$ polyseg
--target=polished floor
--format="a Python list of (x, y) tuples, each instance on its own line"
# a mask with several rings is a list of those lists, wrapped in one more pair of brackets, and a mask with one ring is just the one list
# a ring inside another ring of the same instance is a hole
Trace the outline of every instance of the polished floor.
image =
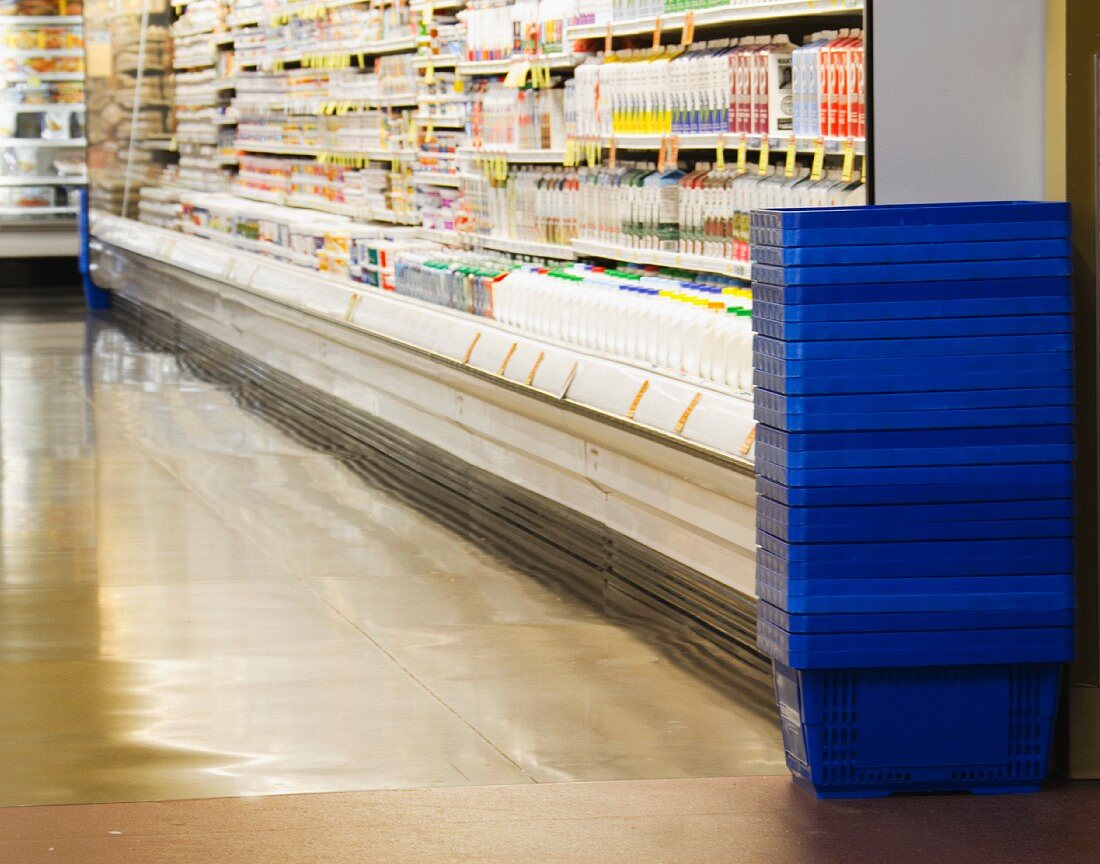
[(0, 810), (0, 860), (8, 864), (322, 864), (449, 864), (455, 862), (502, 864), (840, 864), (1083, 864), (1096, 861), (1100, 838), (1100, 784), (1056, 785), (1041, 794), (1001, 797), (938, 795), (855, 801), (817, 801), (780, 776), (429, 789), (78, 807), (43, 807)]
[(329, 456), (302, 446), (238, 405), (229, 391), (190, 376), (173, 356), (141, 347), (108, 320), (88, 319), (77, 296), (44, 293), (37, 298), (0, 295), (0, 741), (0, 806), (148, 801), (311, 792), (785, 774), (775, 718), (727, 686), (707, 682), (676, 665), (636, 631), (534, 581), (356, 477)]

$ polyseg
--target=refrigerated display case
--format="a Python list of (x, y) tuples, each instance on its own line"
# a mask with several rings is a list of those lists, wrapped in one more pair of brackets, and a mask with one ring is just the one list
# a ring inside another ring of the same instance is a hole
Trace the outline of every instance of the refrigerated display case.
[(0, 256), (75, 255), (78, 191), (86, 184), (83, 20), (79, 4), (39, 2), (21, 2), (0, 6)]

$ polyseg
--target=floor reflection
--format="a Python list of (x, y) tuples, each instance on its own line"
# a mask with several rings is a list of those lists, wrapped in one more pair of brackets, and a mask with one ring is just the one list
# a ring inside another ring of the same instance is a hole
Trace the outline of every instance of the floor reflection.
[(87, 319), (78, 302), (0, 303), (0, 693), (0, 732), (6, 744), (0, 772), (0, 804), (72, 803), (424, 786), (779, 773), (785, 769), (773, 718), (674, 666), (636, 633), (516, 571), (354, 475), (330, 456), (304, 447), (241, 407), (226, 390), (191, 376), (172, 355), (143, 348), (108, 320)]

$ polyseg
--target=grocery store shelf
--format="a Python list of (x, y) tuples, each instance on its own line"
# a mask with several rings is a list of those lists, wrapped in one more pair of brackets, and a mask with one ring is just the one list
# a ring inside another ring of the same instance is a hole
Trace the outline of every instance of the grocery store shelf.
[(643, 249), (636, 249), (588, 240), (572, 240), (572, 248), (576, 254), (638, 264), (673, 268), (746, 279), (751, 278), (751, 266), (746, 262), (703, 256)]
[(30, 217), (48, 215), (71, 215), (75, 216), (77, 212), (77, 208), (70, 206), (27, 207), (11, 206), (0, 206), (0, 216), (11, 217)]
[(86, 177), (64, 177), (57, 175), (46, 175), (48, 176), (24, 177), (0, 177), (0, 186), (22, 186), (45, 185), (56, 185), (79, 186), (86, 185), (87, 181)]
[(28, 74), (22, 73), (0, 72), (0, 81), (25, 82), (35, 81), (56, 82), (82, 82), (84, 79), (84, 73), (42, 73)]
[(576, 256), (572, 247), (553, 244), (490, 236), (478, 236), (478, 242), (482, 247), (518, 255), (535, 256), (550, 259), (563, 260), (574, 260)]
[(209, 26), (189, 29), (185, 30), (181, 29), (171, 29), (171, 35), (174, 40), (184, 40), (201, 36), (213, 34), (213, 29), (214, 25), (212, 21)]
[(465, 117), (459, 116), (428, 114), (415, 114), (413, 119), (421, 126), (430, 125), (434, 127), (445, 128), (464, 128), (467, 122)]
[(85, 138), (67, 139), (14, 138), (0, 138), (0, 146), (19, 146), (37, 148), (81, 148), (87, 146), (87, 142)]
[(83, 25), (83, 17), (79, 15), (71, 15), (65, 16), (57, 15), (35, 16), (20, 16), (0, 16), (0, 30), (22, 28), (47, 26), (51, 27), (72, 26)]
[[(740, 396), (501, 327), (493, 322), (173, 232), (93, 213), (94, 260), (103, 274), (118, 274), (116, 290), (121, 296), (164, 311), (193, 328), (341, 400), (348, 405), (475, 466), (591, 518), (727, 586), (752, 594), (755, 537), (751, 464), (737, 454), (752, 425), (752, 404)], [(696, 404), (679, 432), (676, 428), (691, 404)]]
[(280, 155), (315, 157), (326, 151), (318, 147), (268, 144), (239, 141), (235, 141), (233, 146), (240, 152)]
[(409, 35), (396, 37), (364, 43), (353, 50), (346, 49), (307, 51), (292, 50), (277, 53), (264, 57), (262, 62), (256, 61), (241, 64), (242, 68), (254, 68), (261, 67), (268, 68), (277, 63), (286, 64), (295, 62), (322, 67), (342, 58), (353, 59), (407, 52), (416, 49), (416, 36)]
[(412, 179), (414, 183), (436, 186), (449, 187), (460, 187), (465, 176), (461, 174), (449, 174), (437, 172), (430, 172), (422, 171), (412, 173)]
[(493, 76), (507, 74), (513, 66), (524, 63), (536, 64), (542, 66), (548, 66), (551, 70), (569, 69), (582, 64), (591, 54), (557, 53), (542, 55), (514, 55), (509, 58), (497, 60), (469, 61), (460, 61), (456, 67), (457, 74), (469, 76)]
[(71, 49), (21, 49), (4, 47), (0, 47), (0, 57), (26, 58), (33, 57), (66, 57), (70, 58), (83, 57), (84, 53), (83, 48)]
[(312, 262), (303, 255), (293, 252), (285, 247), (264, 241), (258, 241), (201, 228), (183, 221), (180, 225), (182, 235), (191, 236), (215, 243), (228, 248), (261, 255), (265, 257), (284, 261), (296, 266), (312, 266)]
[(419, 224), (419, 218), (417, 214), (413, 213), (399, 213), (383, 208), (371, 208), (369, 212), (370, 219), (377, 221), (398, 225), (415, 226)]
[(205, 57), (194, 60), (182, 60), (178, 58), (174, 60), (172, 68), (175, 70), (204, 69), (214, 67), (217, 63), (217, 57)]
[(49, 104), (6, 104), (0, 105), (0, 110), (16, 113), (43, 113), (49, 111), (67, 110), (76, 113), (83, 113), (86, 109), (84, 104), (80, 103), (51, 103)]
[(422, 14), (423, 10), (430, 7), (433, 12), (448, 10), (456, 10), (464, 8), (466, 4), (466, 0), (432, 0), (432, 2), (410, 2), (409, 7), (410, 11)]
[(321, 147), (313, 147), (302, 145), (281, 145), (243, 142), (237, 141), (233, 145), (236, 150), (243, 153), (314, 157), (324, 157), (356, 159), (366, 158), (375, 161), (391, 161), (395, 159), (403, 160), (415, 157), (414, 151), (390, 151), (379, 148), (367, 148), (348, 150), (340, 150)]
[[(365, 328), (480, 377), (488, 373), (497, 383), (549, 397), (557, 403), (570, 402), (602, 419), (640, 431), (683, 449), (704, 451), (751, 476), (751, 463), (737, 454), (752, 425), (752, 400), (746, 395), (592, 351), (533, 337), (488, 319), (397, 295), (331, 275), (254, 257), (237, 250), (274, 255), (271, 245), (225, 236), (231, 248), (117, 217), (94, 214), (92, 231), (98, 239), (130, 250), (300, 308), (310, 314), (330, 317), (355, 329)], [(688, 422), (675, 432), (684, 411), (698, 393), (701, 397)], [(645, 380), (650, 392), (640, 404), (633, 398)], [(657, 418), (652, 412), (663, 402), (662, 419), (651, 426), (641, 418)], [(541, 351), (543, 358), (532, 377), (527, 370)], [(501, 362), (509, 352), (517, 359), (515, 367)], [(716, 411), (713, 422), (698, 423), (711, 410)], [(279, 257), (289, 257), (289, 251), (276, 246)], [(353, 293), (360, 297), (348, 310)], [(585, 402), (575, 401), (583, 393)]]
[(7, 219), (0, 223), (0, 259), (9, 258), (76, 257), (79, 251), (78, 233), (75, 229), (76, 216), (60, 215), (52, 218), (29, 218)]
[[(762, 2), (748, 2), (707, 9), (693, 10), (694, 28), (796, 17), (862, 13), (864, 6), (863, 0), (762, 0)], [(651, 34), (659, 27), (662, 32), (672, 32), (682, 30), (688, 13), (676, 13), (661, 16), (626, 19), (597, 24), (570, 25), (566, 29), (566, 40), (604, 38), (610, 29), (612, 35), (632, 35)]]
[[(658, 151), (670, 138), (674, 138), (679, 150), (702, 149), (716, 149), (721, 141), (725, 151), (736, 151), (740, 145), (741, 133), (688, 133), (684, 134), (620, 134), (601, 137), (601, 145), (609, 148), (613, 141), (618, 150), (647, 150)], [(843, 155), (846, 144), (851, 143), (855, 155), (863, 155), (866, 151), (865, 139), (830, 137), (793, 137), (796, 153), (811, 154), (821, 147), (827, 155)], [(780, 136), (768, 136), (768, 149), (774, 153), (786, 153), (793, 136)], [(765, 136), (755, 135), (745, 135), (746, 150), (760, 151)]]
[(472, 159), (495, 158), (505, 158), (509, 164), (551, 164), (562, 165), (565, 154), (564, 149), (536, 150), (498, 150), (463, 147), (458, 149), (459, 156)]
[(470, 249), (475, 245), (473, 236), (466, 234), (461, 234), (455, 231), (419, 227), (416, 234), (422, 239), (438, 243), (445, 246)]
[(437, 68), (454, 68), (460, 61), (458, 54), (445, 54), (439, 55), (417, 56), (413, 61), (414, 68), (423, 68), (430, 66)]
[(280, 192), (275, 191), (251, 188), (239, 185), (235, 185), (232, 189), (230, 194), (250, 200), (265, 203), (281, 205), (285, 205), (287, 196)]

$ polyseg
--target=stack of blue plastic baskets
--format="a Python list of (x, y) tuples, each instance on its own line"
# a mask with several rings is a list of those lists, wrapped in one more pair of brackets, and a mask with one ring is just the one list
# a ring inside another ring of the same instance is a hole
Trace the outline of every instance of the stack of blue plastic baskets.
[(1061, 664), (1072, 656), (1073, 414), (1069, 223), (1065, 204), (1014, 202), (756, 212), (752, 217), (757, 440), (759, 645), (773, 658), (787, 760), (796, 778), (822, 796), (872, 796), (904, 791), (1019, 791), (1037, 788), (1045, 774)]

